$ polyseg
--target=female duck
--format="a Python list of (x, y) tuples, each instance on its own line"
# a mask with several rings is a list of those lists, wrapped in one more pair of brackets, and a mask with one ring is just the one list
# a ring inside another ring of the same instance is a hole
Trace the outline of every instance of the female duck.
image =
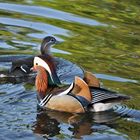
[[(25, 75), (29, 73), (30, 73), (30, 69), (33, 65), (33, 62), (34, 56), (26, 56), (28, 57), (18, 59), (18, 60), (12, 62), (12, 66), (10, 70), (10, 73), (16, 73), (17, 71), (23, 74), (24, 75), (25, 73)], [(50, 36), (46, 36), (48, 37), (45, 37), (42, 41), (40, 49), (40, 51), (42, 55), (47, 54), (51, 55), (50, 54), (50, 48), (54, 45), (59, 43), (59, 41), (57, 41), (54, 37)]]
[[(99, 87), (96, 85), (100, 85), (96, 82), (98, 82), (94, 76), (93, 75), (93, 80), (92, 82), (93, 84), (95, 79), (95, 83), (96, 87), (92, 87), (90, 84), (90, 88), (87, 83), (79, 77), (75, 77), (75, 81), (68, 87), (59, 87), (60, 83), (56, 83), (56, 78), (58, 82), (58, 78), (59, 79), (55, 73), (55, 70), (52, 65), (54, 63), (50, 63), (47, 61), (45, 56), (39, 56), (34, 58), (34, 66), (31, 70), (37, 71), (36, 82), (35, 81), (36, 88), (38, 92), (38, 97), (39, 105), (44, 108), (47, 108), (60, 111), (75, 113), (83, 113), (87, 111), (91, 110), (95, 112), (105, 111), (110, 109), (116, 104), (120, 103), (122, 101), (127, 100), (130, 98), (128, 96), (122, 95)], [(56, 88), (49, 87), (48, 82), (49, 77), (51, 79), (52, 83), (58, 87)]]

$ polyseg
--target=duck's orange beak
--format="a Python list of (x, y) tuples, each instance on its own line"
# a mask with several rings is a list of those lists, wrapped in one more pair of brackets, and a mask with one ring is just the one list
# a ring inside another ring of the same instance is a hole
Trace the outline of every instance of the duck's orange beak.
[(36, 72), (37, 71), (36, 66), (32, 66), (34, 67), (30, 68), (30, 71)]

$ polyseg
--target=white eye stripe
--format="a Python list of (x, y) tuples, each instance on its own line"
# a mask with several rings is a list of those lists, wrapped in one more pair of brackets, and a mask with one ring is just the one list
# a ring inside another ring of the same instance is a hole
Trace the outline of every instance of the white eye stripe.
[(49, 66), (45, 61), (38, 57), (35, 57), (34, 60), (34, 65), (36, 65), (36, 63), (41, 66), (45, 68), (48, 72), (50, 75), (52, 81), (54, 82), (53, 78), (52, 77), (52, 73)]

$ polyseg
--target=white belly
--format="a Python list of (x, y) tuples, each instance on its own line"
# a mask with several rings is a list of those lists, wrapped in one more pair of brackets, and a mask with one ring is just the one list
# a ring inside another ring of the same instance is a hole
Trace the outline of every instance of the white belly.
[(90, 111), (97, 112), (106, 111), (113, 108), (113, 106), (117, 104), (118, 103), (104, 103), (106, 104), (102, 103), (97, 103), (93, 105), (93, 110)]

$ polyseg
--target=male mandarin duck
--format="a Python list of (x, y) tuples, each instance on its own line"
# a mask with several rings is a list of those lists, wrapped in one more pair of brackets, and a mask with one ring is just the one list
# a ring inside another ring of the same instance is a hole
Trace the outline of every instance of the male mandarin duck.
[[(69, 87), (63, 86), (61, 85), (58, 77), (55, 70), (55, 66), (52, 62), (47, 59), (46, 60), (46, 55), (42, 55), (34, 58), (34, 65), (32, 69), (32, 70), (37, 71), (37, 77), (36, 75), (35, 85), (38, 93), (38, 97), (39, 105), (44, 108), (66, 112), (75, 113), (83, 113), (87, 111), (91, 111), (96, 112), (105, 111), (110, 109), (115, 105), (121, 102), (122, 101), (127, 100), (130, 98), (128, 96), (116, 93), (99, 87), (100, 85), (98, 79), (94, 76), (89, 73), (85, 73), (85, 81), (79, 77), (76, 76), (74, 82), (73, 81)], [(51, 80), (53, 87), (49, 87), (48, 83), (48, 80)]]

